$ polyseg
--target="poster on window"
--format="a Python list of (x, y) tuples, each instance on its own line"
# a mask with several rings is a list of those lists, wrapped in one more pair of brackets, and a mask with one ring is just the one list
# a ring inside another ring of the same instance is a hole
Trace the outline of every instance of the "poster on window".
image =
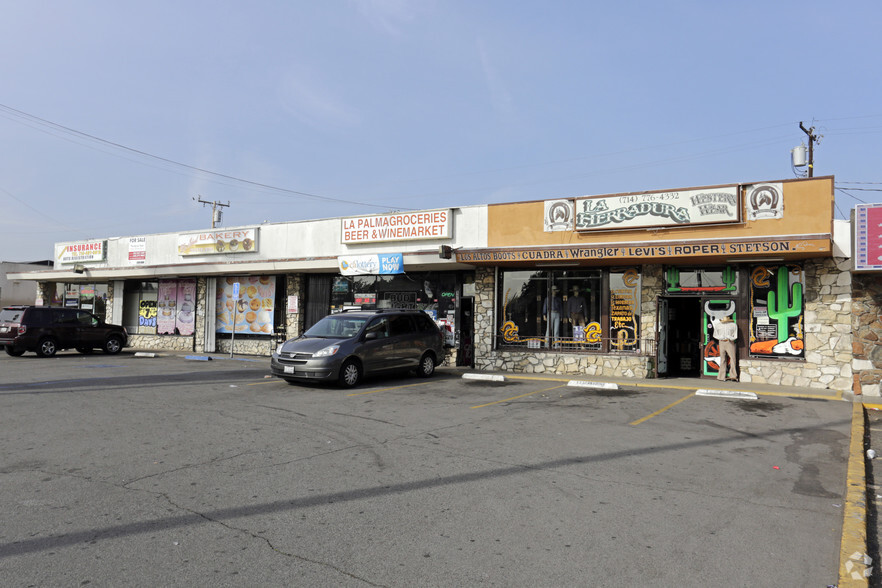
[(178, 304), (175, 325), (179, 335), (190, 336), (195, 332), (195, 312), (196, 284), (195, 280), (179, 280), (177, 283), (177, 300)]
[(177, 308), (177, 280), (164, 280), (158, 282), (157, 307), (157, 334), (164, 335), (171, 335), (175, 333), (175, 319)]
[(161, 280), (158, 284), (156, 305), (157, 309), (157, 316), (156, 320), (157, 334), (164, 335), (178, 335), (191, 336), (195, 330), (195, 298), (196, 284), (195, 280)]
[(803, 306), (804, 274), (801, 267), (793, 265), (757, 266), (751, 270), (750, 281), (750, 297), (751, 309), (749, 343), (749, 351), (752, 356), (767, 357), (788, 357), (799, 358), (804, 357), (804, 310)]
[(640, 290), (640, 275), (636, 269), (629, 269), (622, 273), (610, 272), (610, 348), (621, 351), (634, 351), (639, 350), (639, 324), (641, 297)]
[(139, 332), (151, 332), (157, 326), (157, 301), (150, 299), (142, 299), (139, 303)]
[[(270, 336), (273, 332), (273, 322), (275, 291), (275, 276), (241, 276), (218, 279), (216, 313), (216, 332)], [(234, 298), (234, 286), (238, 283), (239, 299)]]

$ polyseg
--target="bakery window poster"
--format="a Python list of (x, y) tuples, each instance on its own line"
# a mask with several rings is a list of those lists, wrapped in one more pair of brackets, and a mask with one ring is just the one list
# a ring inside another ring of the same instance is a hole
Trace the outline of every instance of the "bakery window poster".
[[(273, 331), (273, 322), (275, 291), (275, 276), (242, 276), (222, 278), (218, 279), (216, 309), (216, 333), (235, 334), (271, 335)], [(239, 296), (237, 301), (234, 297), (234, 286), (237, 282), (239, 286)]]
[(196, 284), (195, 280), (161, 280), (158, 285), (157, 300), (157, 334), (175, 334), (189, 336), (195, 332), (195, 310)]

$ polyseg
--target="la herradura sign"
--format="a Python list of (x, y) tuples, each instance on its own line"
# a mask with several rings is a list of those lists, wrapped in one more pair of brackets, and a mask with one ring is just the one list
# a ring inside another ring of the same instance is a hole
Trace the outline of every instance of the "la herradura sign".
[(582, 198), (575, 201), (575, 230), (580, 231), (682, 226), (738, 222), (741, 208), (739, 188), (735, 186), (704, 189)]

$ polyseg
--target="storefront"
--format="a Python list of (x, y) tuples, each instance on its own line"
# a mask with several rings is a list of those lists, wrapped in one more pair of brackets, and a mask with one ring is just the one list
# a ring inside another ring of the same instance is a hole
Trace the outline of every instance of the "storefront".
[(486, 206), (270, 224), (178, 233), (148, 235), (56, 244), (54, 269), (17, 275), (38, 282), (38, 303), (87, 309), (127, 329), (132, 347), (142, 349), (268, 355), (281, 339), (297, 336), (326, 314), (349, 308), (418, 308), (432, 315), (445, 332), (450, 348), (449, 361), (470, 366), (472, 354), (471, 322), (474, 281), (472, 268), (440, 253), (458, 248), (486, 246)]
[(737, 357), (741, 380), (844, 389), (851, 388), (848, 224), (833, 221), (833, 179), (823, 178), (494, 205), (488, 206), (488, 248), (457, 250), (457, 261), (478, 266), (476, 308), (483, 309), (476, 319), (476, 366), (483, 369), (642, 377), (665, 376), (717, 377), (720, 353), (711, 325), (716, 318), (731, 317), (738, 326)]
[[(38, 302), (89, 308), (128, 328), (135, 348), (268, 355), (280, 338), (295, 337), (326, 314), (353, 308), (418, 308), (432, 315), (448, 336), (451, 362), (484, 370), (631, 377), (715, 377), (719, 369), (719, 349), (712, 325), (715, 319), (732, 318), (737, 326), (737, 366), (742, 381), (848, 390), (857, 380), (856, 365), (868, 381), (877, 371), (875, 356), (856, 360), (851, 348), (856, 332), (869, 341), (876, 333), (853, 323), (851, 245), (848, 222), (833, 220), (833, 177), (803, 179), (337, 218), (57, 244), (55, 269), (12, 276), (39, 282)], [(859, 280), (864, 298), (870, 297), (860, 321), (878, 311), (873, 277)]]

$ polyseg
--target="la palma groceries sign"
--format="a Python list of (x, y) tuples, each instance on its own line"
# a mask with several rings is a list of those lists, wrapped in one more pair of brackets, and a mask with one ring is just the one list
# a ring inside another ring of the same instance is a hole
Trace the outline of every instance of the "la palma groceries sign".
[(398, 213), (383, 215), (341, 218), (341, 241), (345, 244), (365, 243), (383, 241), (394, 241), (436, 239), (450, 238), (451, 218), (451, 213), (449, 209), (407, 213)]

